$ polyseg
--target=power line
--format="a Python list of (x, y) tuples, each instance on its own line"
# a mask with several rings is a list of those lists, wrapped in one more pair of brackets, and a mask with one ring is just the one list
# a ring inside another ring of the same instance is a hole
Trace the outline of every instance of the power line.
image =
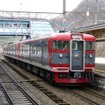
[[(19, 10), (22, 10), (31, 0), (28, 0), (25, 4), (23, 3), (24, 1), (21, 2), (20, 5), (23, 5)], [(23, 4), (24, 4), (24, 5)]]

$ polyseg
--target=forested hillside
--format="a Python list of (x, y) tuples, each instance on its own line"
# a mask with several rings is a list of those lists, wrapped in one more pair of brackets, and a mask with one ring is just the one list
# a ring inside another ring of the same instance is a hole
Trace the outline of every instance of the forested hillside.
[[(85, 26), (97, 24), (105, 22), (105, 0), (83, 0), (78, 6), (77, 8), (72, 11), (67, 11), (66, 16), (66, 29), (69, 30), (73, 28), (77, 28)], [(55, 30), (61, 30), (62, 26), (62, 24), (63, 16), (59, 16), (59, 18), (55, 19), (52, 20), (51, 23), (53, 26)], [(70, 5), (72, 5), (71, 3)]]

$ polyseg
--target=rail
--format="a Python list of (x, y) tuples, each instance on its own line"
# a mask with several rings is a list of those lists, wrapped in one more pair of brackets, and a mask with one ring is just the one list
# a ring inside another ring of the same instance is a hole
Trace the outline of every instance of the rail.
[(3, 62), (4, 62), (14, 70), (16, 71), (14, 72), (16, 72), (26, 80), (27, 80), (27, 82), (31, 84), (33, 86), (39, 90), (53, 101), (57, 104), (60, 105), (72, 105), (67, 102), (65, 102), (67, 101), (59, 97), (55, 94), (50, 91), (44, 87), (43, 86), (39, 86), (41, 85), (37, 83), (37, 81), (32, 80), (32, 79), (21, 72), (19, 71), (13, 66), (7, 62), (3, 60)]
[[(5, 72), (12, 81), (18, 88), (24, 95), (26, 98), (27, 96), (27, 98), (32, 104), (33, 105), (38, 105), (38, 103), (32, 99), (33, 98), (29, 96), (26, 92), (17, 82), (9, 73), (6, 69), (7, 68), (4, 68), (0, 63), (0, 65)], [(12, 105), (12, 104), (11, 103), (11, 105)]]
[(14, 103), (10, 97), (4, 85), (3, 84), (2, 80), (0, 78), (0, 81), (1, 87), (6, 98), (9, 104), (10, 105), (14, 105)]
[(97, 38), (96, 41), (97, 42), (105, 41), (105, 38)]

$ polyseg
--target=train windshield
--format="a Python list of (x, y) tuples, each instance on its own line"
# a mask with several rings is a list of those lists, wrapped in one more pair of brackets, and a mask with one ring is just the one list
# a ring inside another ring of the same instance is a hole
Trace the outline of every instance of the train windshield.
[(86, 50), (95, 50), (95, 42), (86, 42)]
[(83, 42), (81, 41), (73, 41), (72, 44), (72, 50), (81, 50), (83, 47)]
[(68, 50), (69, 48), (69, 41), (54, 41), (53, 44), (53, 49), (58, 50)]

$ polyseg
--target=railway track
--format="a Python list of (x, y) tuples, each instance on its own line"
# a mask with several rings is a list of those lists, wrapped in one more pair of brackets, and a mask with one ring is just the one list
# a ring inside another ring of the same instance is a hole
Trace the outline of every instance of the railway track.
[(97, 90), (89, 88), (85, 88), (85, 89), (80, 90), (83, 91), (87, 93), (95, 96), (103, 100), (105, 100), (105, 93), (102, 93)]
[(90, 99), (85, 96), (81, 95), (81, 94), (74, 91), (65, 90), (68, 92), (71, 94), (72, 94), (78, 97), (91, 105), (101, 105), (99, 104), (91, 99)]
[(1, 77), (0, 75), (0, 81), (1, 91), (3, 91), (4, 95), (5, 96), (7, 100), (9, 105), (15, 105), (17, 104), (20, 105), (18, 104), (23, 105), (38, 105), (38, 103), (32, 99), (29, 95), (29, 94), (26, 93), (26, 92), (18, 83), (9, 73), (6, 69), (7, 68), (2, 67), (4, 66), (0, 64), (0, 73)]
[(78, 89), (71, 89), (73, 90), (69, 89), (64, 90), (67, 91), (67, 92), (76, 96), (83, 100), (91, 105), (104, 105), (105, 101), (105, 94), (98, 93), (97, 91), (87, 88), (83, 88), (85, 89), (82, 88)]
[[(92, 99), (93, 95), (95, 99), (96, 98), (97, 99), (98, 98), (103, 101), (105, 102), (104, 98), (105, 98), (103, 93), (103, 97), (100, 93), (100, 96), (97, 92), (96, 94), (96, 90), (94, 93), (91, 89), (91, 92), (90, 89), (85, 88), (80, 90), (79, 88), (79, 90), (75, 89), (70, 90), (70, 89), (65, 88), (61, 88), (61, 90), (65, 91), (70, 94), (72, 94), (72, 95), (77, 97), (90, 105), (101, 105), (100, 102), (98, 102), (94, 100), (93, 101), (93, 97)], [(24, 74), (23, 73), (18, 71), (13, 66), (10, 66), (14, 69), (15, 69), (15, 71), (17, 71), (17, 72), (18, 74), (22, 76), (25, 80), (33, 86), (40, 90), (42, 92), (46, 95), (52, 100), (59, 105), (71, 105), (69, 103), (64, 100), (63, 100), (51, 92), (47, 89), (41, 85), (40, 86), (38, 82), (41, 80), (36, 81), (32, 80)], [(90, 99), (88, 96), (90, 93), (92, 96), (92, 97), (90, 95)], [(81, 93), (82, 90), (85, 94), (85, 95)], [(87, 93), (88, 95), (86, 95)], [(104, 105), (103, 103), (102, 105)]]
[(1, 79), (0, 80), (0, 85), (3, 92), (9, 104), (10, 105), (14, 105), (14, 103), (9, 95), (9, 94), (4, 85)]
[[(39, 85), (37, 82), (38, 81), (33, 80), (21, 72), (17, 70), (15, 69), (17, 68), (15, 68), (9, 64), (7, 62), (3, 61), (4, 62), (9, 66), (22, 77), (26, 80), (25, 81), (29, 83), (33, 86), (39, 90), (53, 101), (58, 105), (71, 105), (63, 99), (59, 97), (55, 94), (50, 91), (44, 87)], [(23, 82), (21, 81), (20, 81), (18, 82)]]

